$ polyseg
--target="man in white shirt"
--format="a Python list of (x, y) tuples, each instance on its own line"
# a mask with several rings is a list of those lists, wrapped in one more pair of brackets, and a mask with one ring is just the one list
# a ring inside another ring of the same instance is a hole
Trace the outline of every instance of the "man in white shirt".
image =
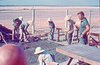
[(52, 58), (51, 54), (48, 53), (40, 47), (37, 47), (35, 50), (34, 54), (37, 54), (38, 56), (39, 65), (46, 65), (51, 62), (53, 62), (53, 58)]
[(30, 25), (32, 25), (32, 21), (27, 21), (27, 22), (22, 24), (20, 30), (20, 41), (29, 42), (28, 39), (27, 34), (29, 34), (29, 32), (27, 30)]

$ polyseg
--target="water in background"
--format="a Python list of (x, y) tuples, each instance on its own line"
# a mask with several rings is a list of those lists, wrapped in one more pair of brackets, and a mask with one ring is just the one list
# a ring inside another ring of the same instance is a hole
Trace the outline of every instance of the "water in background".
[[(38, 8), (37, 6), (38, 9), (35, 9), (35, 28), (36, 30), (43, 29), (45, 30), (48, 29), (48, 24), (47, 20), (48, 18), (52, 18), (52, 19), (54, 22), (57, 28), (58, 27), (65, 27), (65, 23), (64, 18), (67, 14), (70, 15), (72, 15), (72, 19), (75, 19), (73, 20), (77, 19), (77, 12), (82, 11), (84, 11), (87, 18), (89, 22), (90, 24), (91, 22), (91, 28), (99, 28), (97, 29), (93, 29), (93, 31), (96, 30), (96, 31), (100, 31), (100, 20), (99, 9), (97, 8), (80, 8), (82, 7), (78, 8), (74, 8), (70, 7), (72, 8), (69, 8), (65, 7), (67, 8), (57, 7), (53, 8), (51, 7), (50, 9), (45, 7)], [(12, 25), (13, 21), (12, 23), (13, 19), (15, 19), (17, 17), (22, 16), (24, 19), (23, 23), (24, 22), (25, 22), (29, 20), (32, 20), (32, 14), (33, 16), (32, 11), (31, 9), (26, 9), (23, 7), (24, 8), (18, 7), (17, 9), (13, 7), (13, 8), (8, 7), (11, 8), (7, 10), (7, 6), (5, 9), (1, 8), (0, 9), (0, 24), (1, 24), (11, 29), (12, 29), (13, 26)], [(32, 30), (31, 27), (30, 25), (29, 30), (30, 31)], [(91, 10), (91, 14), (90, 12)]]

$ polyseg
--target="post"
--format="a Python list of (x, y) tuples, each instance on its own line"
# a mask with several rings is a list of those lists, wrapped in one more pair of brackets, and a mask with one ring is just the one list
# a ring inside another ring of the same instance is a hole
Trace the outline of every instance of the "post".
[(89, 12), (89, 19), (90, 25), (90, 29), (88, 37), (88, 45), (90, 42), (90, 37), (91, 35), (90, 34), (92, 26), (91, 28), (92, 24), (91, 26), (91, 9)]
[[(65, 28), (67, 28), (67, 23), (65, 19)], [(64, 16), (68, 15), (68, 8), (66, 11), (66, 15)]]
[(90, 9), (89, 16), (90, 28), (91, 30), (91, 11)]
[(69, 12), (67, 8), (66, 13), (66, 15), (70, 15), (67, 13)]
[(100, 16), (100, 0), (99, 1), (99, 18)]
[(73, 59), (74, 58), (69, 57), (68, 62), (67, 60), (67, 65), (70, 65)]
[(33, 20), (32, 29), (32, 34), (36, 33), (35, 32), (35, 9), (32, 9), (32, 22)]

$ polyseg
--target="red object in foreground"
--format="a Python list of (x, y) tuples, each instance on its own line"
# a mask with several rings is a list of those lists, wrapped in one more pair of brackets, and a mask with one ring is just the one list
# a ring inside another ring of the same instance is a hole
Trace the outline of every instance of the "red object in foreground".
[(26, 60), (25, 56), (24, 51), (17, 46), (13, 44), (7, 44), (1, 47), (0, 48), (0, 65), (26, 65)]

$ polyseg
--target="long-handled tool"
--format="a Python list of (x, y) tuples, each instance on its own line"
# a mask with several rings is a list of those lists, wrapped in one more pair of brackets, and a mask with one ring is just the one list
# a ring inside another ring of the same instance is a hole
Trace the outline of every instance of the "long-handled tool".
[(3, 34), (0, 32), (0, 34), (2, 38), (2, 40), (3, 40), (6, 45), (7, 43), (4, 38)]

